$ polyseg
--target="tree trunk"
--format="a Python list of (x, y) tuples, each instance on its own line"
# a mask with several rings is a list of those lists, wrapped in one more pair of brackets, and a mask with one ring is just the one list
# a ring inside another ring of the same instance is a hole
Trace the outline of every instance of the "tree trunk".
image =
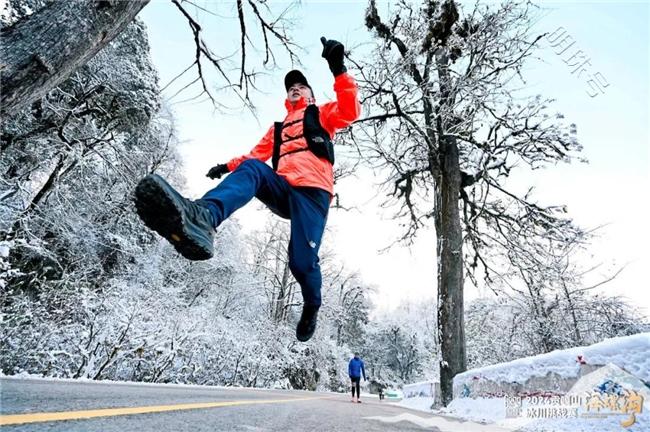
[(436, 201), (435, 220), (437, 236), (438, 281), (438, 321), (439, 329), (438, 336), (442, 355), (440, 367), (441, 401), (446, 406), (453, 398), (453, 376), (466, 370), (466, 363), (463, 309), (463, 279), (462, 234), (458, 201), (461, 181), (458, 150), (455, 137), (445, 136), (440, 139), (440, 155), (441, 169), (440, 178), (436, 186)]
[(87, 62), (124, 29), (150, 0), (79, 0), (75, 1), (55, 1), (28, 17), (0, 31), (1, 85), (0, 114), (15, 113), (40, 98), (63, 81), (75, 70)]
[(447, 50), (439, 50), (436, 55), (436, 61), (440, 90), (440, 101), (436, 121), (439, 139), (439, 154), (438, 158), (440, 171), (436, 179), (435, 200), (435, 219), (437, 242), (438, 276), (438, 338), (441, 351), (440, 370), (441, 402), (445, 407), (453, 400), (453, 379), (455, 375), (466, 370), (466, 357), (464, 327), (463, 282), (463, 241), (459, 207), (461, 176), (458, 145), (455, 137), (446, 134), (452, 125), (449, 115), (444, 116), (445, 111), (452, 112), (455, 96), (453, 92), (453, 81), (448, 70), (449, 58)]
[(287, 306), (289, 302), (290, 292), (291, 288), (290, 283), (290, 270), (287, 262), (283, 262), (283, 272), (277, 295), (272, 301), (274, 309), (272, 315), (274, 322), (278, 323), (286, 320), (287, 310)]

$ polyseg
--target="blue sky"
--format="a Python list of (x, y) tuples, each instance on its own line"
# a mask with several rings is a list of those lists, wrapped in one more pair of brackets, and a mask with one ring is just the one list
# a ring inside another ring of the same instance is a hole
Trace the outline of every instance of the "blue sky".
[[(650, 314), (650, 292), (646, 275), (650, 260), (647, 248), (650, 241), (647, 224), (650, 157), (649, 118), (649, 8), (647, 2), (543, 2), (544, 11), (535, 29), (551, 32), (562, 26), (575, 42), (573, 48), (581, 50), (590, 60), (589, 72), (604, 77), (608, 85), (598, 97), (588, 97), (585, 79), (578, 78), (549, 45), (538, 53), (541, 61), (530, 65), (526, 74), (530, 91), (555, 98), (555, 108), (578, 126), (578, 136), (589, 164), (560, 165), (535, 173), (522, 172), (514, 179), (523, 185), (536, 184), (540, 203), (567, 204), (571, 215), (583, 226), (594, 227), (606, 224), (592, 248), (591, 262), (603, 263), (603, 270), (626, 264), (626, 271), (605, 288), (608, 294), (626, 296)], [(377, 200), (368, 198), (377, 194), (375, 180), (360, 171), (358, 177), (337, 185), (337, 191), (360, 210), (353, 212), (332, 211), (328, 222), (333, 233), (328, 245), (354, 268), (359, 268), (364, 278), (378, 286), (376, 301), (381, 307), (392, 308), (401, 300), (416, 300), (435, 295), (435, 239), (432, 230), (424, 230), (411, 248), (395, 248), (383, 255), (376, 252), (390, 243), (400, 233), (397, 224), (377, 208)], [(284, 118), (282, 77), (293, 66), (283, 57), (276, 70), (270, 70), (258, 83), (262, 91), (252, 96), (257, 108), (257, 119), (247, 111), (215, 112), (209, 103), (172, 104), (177, 119), (190, 195), (196, 198), (215, 184), (203, 176), (211, 166), (249, 151), (271, 122)], [(323, 35), (340, 40), (352, 47), (370, 40), (363, 24), (363, 13), (367, 2), (309, 1), (300, 4), (290, 12), (297, 20), (291, 36), (305, 49), (300, 54), (300, 60), (319, 101), (323, 102), (333, 96), (331, 76), (320, 54), (319, 36)], [(141, 14), (149, 29), (153, 60), (159, 71), (162, 86), (193, 61), (193, 40), (185, 20), (169, 1), (154, 0)], [(233, 2), (197, 0), (197, 4), (218, 12), (221, 18), (203, 12), (197, 15), (206, 31), (205, 40), (218, 54), (236, 53), (238, 29)], [(268, 218), (268, 213), (250, 205), (236, 214), (245, 229), (260, 228)], [(171, 102), (195, 95), (199, 89), (193, 88)], [(466, 294), (470, 298), (487, 294), (473, 289)], [(271, 2), (276, 7), (287, 7), (287, 2)], [(175, 91), (172, 86), (165, 94), (169, 98)], [(220, 94), (225, 102), (229, 96)], [(194, 78), (189, 74), (185, 83)]]

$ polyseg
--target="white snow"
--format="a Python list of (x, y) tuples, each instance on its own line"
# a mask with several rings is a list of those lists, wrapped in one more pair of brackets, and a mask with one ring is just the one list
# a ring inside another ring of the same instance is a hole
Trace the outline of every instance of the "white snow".
[[(470, 422), (478, 423), (484, 428), (480, 428), (475, 424), (467, 423), (478, 430), (489, 431), (553, 432), (644, 432), (650, 429), (650, 414), (646, 403), (643, 413), (636, 416), (636, 422), (632, 427), (624, 428), (619, 423), (627, 416), (611, 416), (604, 418), (535, 419), (522, 417), (505, 419), (505, 401), (501, 398), (463, 398), (454, 400), (448, 407), (438, 410), (429, 409), (434, 398), (421, 397), (407, 398), (396, 405), (432, 414), (437, 414), (447, 417), (453, 417)], [(432, 420), (421, 426), (440, 426), (436, 421)], [(424, 419), (420, 419), (420, 423), (427, 421)], [(464, 431), (469, 429), (463, 428)]]
[(650, 333), (642, 333), (631, 336), (608, 339), (602, 342), (588, 346), (555, 351), (545, 354), (519, 359), (509, 362), (470, 370), (454, 377), (454, 385), (459, 385), (474, 378), (487, 379), (498, 382), (522, 382), (533, 376), (542, 377), (553, 371), (563, 377), (574, 377), (578, 375), (579, 369), (578, 355), (588, 364), (597, 365), (614, 364), (646, 382), (650, 382)]
[(649, 415), (646, 410), (641, 414), (636, 416), (636, 423), (628, 428), (623, 428), (619, 422), (628, 416), (615, 415), (603, 418), (578, 418), (556, 419), (533, 419), (522, 417), (505, 419), (505, 401), (501, 398), (480, 398), (474, 399), (466, 398), (454, 400), (446, 409), (438, 411), (442, 414), (451, 415), (466, 420), (484, 423), (489, 423), (500, 428), (508, 430), (519, 430), (527, 432), (595, 432), (624, 431), (637, 432), (646, 431), (650, 423)]
[(505, 419), (506, 411), (505, 403), (503, 398), (460, 398), (452, 401), (449, 406), (440, 410), (440, 412), (445, 413), (468, 420), (482, 422), (494, 422)]
[[(456, 398), (448, 407), (438, 410), (430, 409), (434, 399), (430, 397), (414, 397), (406, 398), (396, 405), (433, 414), (455, 417), (463, 420), (480, 423), (493, 428), (488, 430), (538, 432), (598, 432), (621, 431), (638, 432), (650, 430), (650, 392), (640, 379), (650, 383), (650, 333), (643, 333), (632, 336), (610, 339), (594, 345), (563, 350), (468, 371), (455, 377), (455, 384), (461, 383), (476, 376), (496, 381), (524, 381), (533, 376), (543, 376), (552, 371), (567, 377), (577, 376), (579, 368), (578, 355), (588, 364), (606, 366), (581, 377), (569, 393), (573, 395), (582, 394), (591, 390), (607, 379), (612, 379), (624, 388), (638, 391), (644, 398), (642, 413), (636, 415), (636, 423), (625, 429), (620, 422), (628, 418), (629, 414), (613, 414), (606, 410), (610, 415), (599, 418), (590, 418), (582, 417), (584, 410), (582, 406), (579, 418), (557, 418), (537, 419), (529, 418), (524, 415), (514, 418), (506, 418), (506, 400), (502, 398)], [(531, 405), (525, 399), (522, 403), (524, 413), (526, 408), (540, 405)], [(411, 385), (416, 388), (425, 383), (415, 383)]]
[(489, 425), (467, 422), (459, 422), (458, 420), (440, 416), (428, 417), (422, 417), (409, 413), (402, 413), (398, 415), (392, 415), (365, 417), (363, 419), (373, 420), (393, 425), (390, 430), (402, 430), (400, 422), (405, 422), (412, 423), (417, 425), (424, 430), (434, 430), (442, 432), (455, 432), (459, 431), (468, 432), (509, 432), (513, 429), (507, 429), (493, 425)]
[(403, 399), (399, 402), (390, 403), (393, 405), (425, 412), (431, 412), (431, 408), (434, 403), (434, 397), (411, 397)]

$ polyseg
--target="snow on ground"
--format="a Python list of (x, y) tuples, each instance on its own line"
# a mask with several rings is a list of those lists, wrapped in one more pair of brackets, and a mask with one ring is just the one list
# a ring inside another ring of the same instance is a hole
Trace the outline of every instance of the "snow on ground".
[[(650, 403), (647, 386), (630, 376), (626, 371), (645, 381), (650, 383), (650, 332), (627, 337), (612, 339), (587, 347), (579, 347), (517, 360), (511, 362), (473, 370), (460, 375), (454, 379), (479, 376), (495, 380), (525, 381), (532, 376), (543, 376), (552, 371), (567, 376), (576, 376), (578, 367), (576, 361), (579, 354), (589, 364), (612, 364), (584, 376), (574, 386), (575, 391), (584, 392), (597, 386), (605, 379), (614, 379), (624, 389), (638, 389), (646, 397), (640, 414), (636, 414), (636, 422), (629, 427), (622, 427), (621, 422), (631, 418), (629, 414), (612, 414), (610, 410), (604, 409), (597, 414), (611, 414), (606, 417), (595, 418), (531, 419), (522, 414), (513, 418), (506, 418), (506, 400), (502, 398), (456, 398), (447, 408), (432, 410), (434, 398), (430, 396), (406, 397), (397, 403), (385, 401), (403, 407), (477, 423), (466, 423), (467, 431), (488, 432), (497, 431), (552, 432), (595, 432), (624, 431), (635, 432), (650, 431)], [(457, 423), (450, 422), (443, 417), (424, 419), (407, 415), (404, 420), (415, 422), (429, 422), (440, 430), (455, 430)], [(35, 379), (35, 375), (12, 376), (11, 378)], [(362, 399), (373, 400), (377, 395), (362, 394)], [(532, 406), (524, 401), (522, 413)], [(131, 385), (134, 383), (118, 383)], [(581, 415), (586, 411), (580, 410)]]
[(650, 427), (646, 414), (645, 419), (637, 418), (637, 423), (631, 427), (625, 428), (620, 425), (621, 417), (611, 416), (613, 417), (594, 419), (584, 419), (580, 418), (572, 419), (554, 419), (538, 420), (525, 425), (521, 430), (527, 432), (624, 432), (647, 432)]
[[(399, 402), (382, 402), (432, 414), (438, 414), (448, 418), (452, 417), (473, 422), (464, 424), (464, 432), (507, 432), (511, 431), (536, 432), (643, 432), (650, 430), (650, 406), (646, 406), (642, 414), (637, 416), (637, 422), (632, 427), (624, 428), (619, 423), (627, 416), (614, 416), (606, 418), (584, 419), (556, 419), (534, 420), (523, 418), (505, 419), (505, 400), (500, 398), (463, 398), (454, 400), (447, 408), (436, 410), (431, 409), (434, 400), (431, 396), (406, 398)], [(12, 376), (0, 375), (1, 378), (69, 382), (86, 382), (98, 384), (136, 385), (145, 386), (187, 388), (216, 388), (233, 391), (234, 387), (186, 385), (181, 384), (139, 383), (115, 381), (95, 381), (87, 379), (73, 379), (47, 378), (24, 373)], [(392, 422), (405, 420), (414, 423), (421, 422), (423, 427), (430, 428), (435, 427), (442, 431), (457, 431), (458, 423), (445, 420), (441, 417), (426, 419), (406, 414), (401, 417), (392, 417), (385, 419), (378, 419)], [(376, 400), (378, 396), (363, 393), (361, 399), (366, 400)]]
[[(560, 402), (560, 407), (572, 406), (577, 409), (578, 418), (555, 418), (535, 419), (528, 417), (530, 409), (559, 408), (548, 401), (533, 405), (529, 398), (522, 398), (520, 414), (506, 419), (506, 398), (456, 398), (447, 408), (432, 410), (433, 397), (407, 397), (397, 404), (404, 407), (479, 423), (500, 431), (551, 432), (593, 432), (626, 431), (633, 432), (650, 431), (650, 394), (648, 386), (650, 382), (650, 332), (632, 336), (610, 339), (594, 345), (563, 350), (468, 371), (454, 378), (455, 385), (477, 377), (495, 381), (524, 382), (534, 376), (544, 376), (553, 371), (565, 377), (574, 377), (578, 375), (579, 368), (578, 355), (588, 364), (605, 366), (581, 377), (570, 391), (569, 395), (582, 395), (583, 399), (575, 404)], [(597, 395), (605, 400), (612, 395), (620, 412), (621, 404), (628, 404), (630, 399), (615, 392), (596, 393), (595, 388), (603, 386), (605, 382), (610, 382), (609, 389), (618, 387), (619, 391), (634, 390), (644, 398), (641, 413), (637, 414), (635, 423), (628, 427), (623, 427), (621, 423), (631, 418), (629, 413), (621, 413), (606, 406), (598, 410), (587, 410), (584, 403), (592, 395)]]
[(431, 412), (431, 408), (434, 403), (434, 397), (411, 397), (403, 399), (399, 402), (389, 402), (391, 404), (406, 408), (427, 412)]
[(434, 410), (430, 409), (434, 398), (424, 397), (414, 397), (405, 399), (395, 405), (432, 414), (437, 414), (483, 424), (493, 428), (485, 428), (485, 432), (489, 430), (500, 431), (546, 432), (647, 432), (650, 428), (650, 413), (646, 408), (642, 414), (636, 416), (636, 423), (626, 429), (619, 423), (629, 417), (626, 415), (617, 415), (601, 418), (536, 419), (521, 417), (506, 419), (505, 401), (501, 398), (479, 398), (475, 399), (467, 398), (456, 399), (446, 408)]
[(455, 399), (448, 407), (439, 410), (439, 412), (449, 414), (464, 419), (478, 422), (493, 423), (505, 419), (506, 413), (506, 407), (504, 399), (500, 398), (478, 398), (476, 399), (466, 398)]
[(588, 364), (595, 365), (602, 365), (613, 363), (646, 382), (650, 382), (650, 333), (641, 333), (631, 336), (608, 339), (602, 342), (588, 346), (555, 351), (545, 354), (519, 359), (509, 362), (470, 370), (458, 375), (454, 379), (455, 386), (477, 377), (498, 382), (523, 382), (534, 376), (542, 377), (553, 371), (563, 377), (574, 377), (578, 375), (579, 369), (578, 355)]

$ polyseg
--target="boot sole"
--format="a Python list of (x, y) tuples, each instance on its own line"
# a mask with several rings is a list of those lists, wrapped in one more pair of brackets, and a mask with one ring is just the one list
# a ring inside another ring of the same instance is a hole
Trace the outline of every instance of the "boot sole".
[(297, 334), (296, 337), (298, 341), (302, 342), (306, 342), (310, 340), (313, 335), (313, 333), (312, 333), (308, 335), (301, 335)]
[(212, 258), (213, 252), (195, 241), (193, 237), (189, 235), (187, 229), (189, 221), (184, 220), (182, 209), (178, 207), (175, 201), (170, 195), (164, 182), (161, 178), (155, 175), (148, 175), (140, 181), (135, 190), (135, 205), (138, 214), (147, 227), (155, 231), (171, 243), (180, 254), (189, 260), (206, 260)]

